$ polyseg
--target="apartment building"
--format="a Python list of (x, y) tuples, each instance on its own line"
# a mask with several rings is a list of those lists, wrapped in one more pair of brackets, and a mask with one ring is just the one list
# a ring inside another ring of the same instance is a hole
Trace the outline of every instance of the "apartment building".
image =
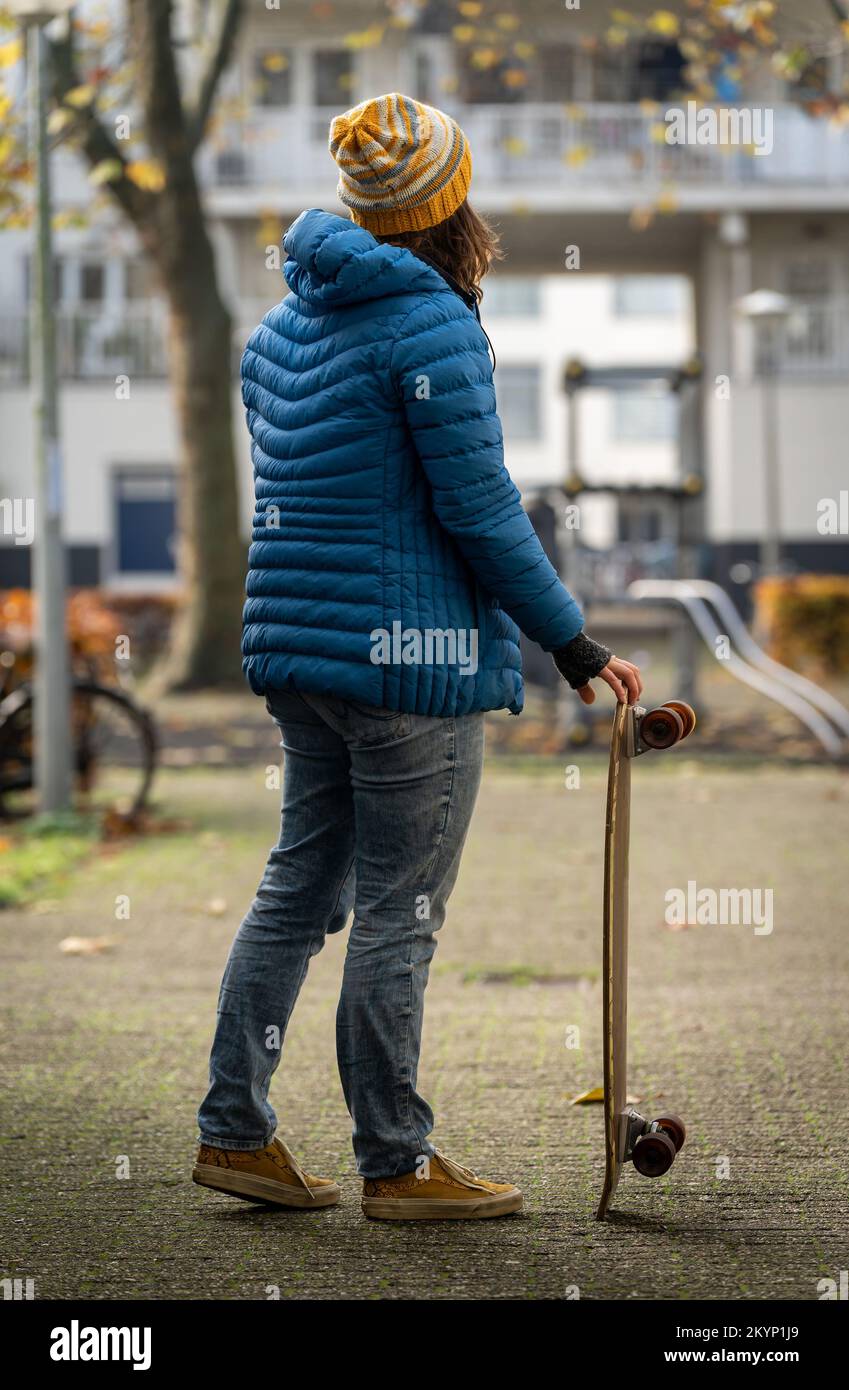
[[(652, 488), (671, 489), (696, 467), (705, 483), (697, 526), (708, 539), (701, 561), (721, 581), (741, 562), (755, 562), (770, 510), (769, 487), (777, 491), (781, 540), (788, 560), (818, 569), (849, 569), (849, 538), (820, 536), (818, 504), (847, 485), (843, 441), (849, 432), (849, 130), (805, 112), (807, 81), (837, 90), (845, 80), (843, 42), (825, 26), (814, 38), (811, 78), (790, 85), (767, 62), (744, 92), (725, 80), (728, 104), (770, 112), (771, 148), (760, 155), (740, 144), (671, 144), (665, 137), (666, 112), (680, 87), (683, 58), (674, 40), (644, 39), (614, 48), (586, 43), (599, 26), (598, 6), (554, 7), (531, 1), (501, 17), (507, 29), (522, 14), (508, 57), (489, 63), (469, 41), (451, 1), (395, 7), (397, 23), (386, 23), (384, 4), (317, 5), (296, 0), (282, 8), (253, 6), (226, 82), (215, 131), (198, 158), (221, 274), (234, 314), (234, 362), (252, 325), (283, 291), (277, 246), (281, 229), (305, 206), (336, 207), (326, 133), (332, 114), (369, 94), (398, 87), (446, 108), (460, 121), (474, 150), (474, 203), (498, 223), (507, 257), (491, 281), (482, 312), (498, 357), (497, 379), (511, 470), (528, 497), (573, 473), (576, 443), (585, 480), (630, 490), (586, 496), (584, 542), (601, 547), (632, 536), (661, 541), (675, 526)], [(177, 442), (165, 373), (164, 317), (130, 232), (110, 213), (57, 236), (56, 320), (60, 352), (67, 530), (73, 581), (145, 589), (172, 585)], [(27, 240), (9, 231), (0, 239), (0, 426), (2, 495), (26, 496), (30, 483), (31, 419), (26, 386)], [(696, 426), (703, 446), (682, 463), (677, 402), (659, 379), (649, 390), (629, 382), (579, 393), (580, 427), (571, 433), (563, 372), (576, 357), (590, 369), (680, 366), (696, 349), (703, 365)], [(734, 310), (743, 296), (760, 287), (782, 292), (790, 308), (768, 324), (750, 322)], [(56, 157), (57, 200), (71, 209), (91, 202), (84, 172), (68, 155)], [(0, 584), (27, 582), (29, 550), (1, 537)], [(252, 495), (247, 438), (239, 432), (245, 518)]]

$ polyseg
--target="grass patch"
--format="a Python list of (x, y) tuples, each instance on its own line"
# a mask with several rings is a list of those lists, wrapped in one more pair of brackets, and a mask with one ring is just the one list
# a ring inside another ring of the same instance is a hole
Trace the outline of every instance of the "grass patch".
[(70, 812), (37, 818), (20, 827), (15, 826), (0, 837), (0, 909), (22, 906), (48, 891), (56, 893), (69, 873), (89, 854), (98, 841), (99, 831), (97, 818)]

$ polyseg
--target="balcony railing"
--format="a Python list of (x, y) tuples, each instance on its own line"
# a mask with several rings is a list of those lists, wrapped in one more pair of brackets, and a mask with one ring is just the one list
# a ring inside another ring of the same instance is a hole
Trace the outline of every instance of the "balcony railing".
[[(756, 155), (741, 146), (666, 144), (665, 104), (650, 108), (645, 105), (594, 103), (581, 107), (519, 103), (511, 105), (471, 106), (451, 110), (464, 128), (473, 150), (476, 186), (529, 187), (555, 184), (559, 186), (662, 185), (702, 186), (781, 185), (840, 185), (849, 178), (849, 130), (788, 105), (773, 107), (773, 146), (770, 154)], [(327, 147), (328, 129), (335, 110), (313, 107), (254, 111), (241, 122), (223, 128), (202, 156), (202, 174), (211, 185), (222, 188), (309, 189), (326, 182), (333, 170)]]
[[(167, 322), (164, 306), (155, 301), (144, 305), (76, 308), (60, 308), (54, 313), (59, 380), (78, 381), (111, 379), (126, 374), (132, 381), (164, 379), (167, 375)], [(22, 305), (0, 306), (0, 384), (24, 383), (29, 375), (29, 319)], [(247, 338), (272, 304), (286, 293), (285, 281), (279, 275), (268, 299), (241, 298), (232, 303), (233, 325), (232, 333), (234, 378), (238, 377), (238, 365)]]
[[(69, 381), (113, 379), (124, 374), (133, 380), (162, 379), (167, 375), (165, 309), (157, 303), (130, 308), (56, 310), (55, 317), (59, 379)], [(807, 379), (849, 375), (849, 298), (837, 298), (796, 302), (787, 320), (756, 333), (754, 366), (757, 376), (772, 374), (792, 379)], [(7, 310), (0, 304), (0, 384), (24, 383), (28, 377), (29, 321), (21, 305), (16, 305)], [(238, 376), (238, 364), (247, 339), (269, 308), (286, 292), (282, 276), (267, 298), (242, 297), (231, 300), (234, 382)]]
[(786, 379), (810, 379), (849, 375), (849, 299), (836, 297), (805, 302), (796, 302), (787, 318), (775, 324), (762, 326), (756, 333), (754, 363), (756, 376), (779, 376)]
[[(60, 379), (93, 380), (126, 375), (135, 380), (166, 376), (165, 329), (164, 313), (150, 305), (134, 306), (57, 308), (54, 315), (58, 375)], [(29, 318), (20, 305), (0, 315), (0, 381), (10, 383), (26, 381), (29, 369)]]

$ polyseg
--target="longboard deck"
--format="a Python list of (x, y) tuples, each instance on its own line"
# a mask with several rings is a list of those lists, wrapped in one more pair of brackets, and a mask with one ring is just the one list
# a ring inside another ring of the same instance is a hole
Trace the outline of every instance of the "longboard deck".
[(631, 765), (635, 736), (635, 709), (620, 703), (615, 712), (611, 740), (605, 827), (603, 919), (604, 1109), (604, 1120), (606, 1161), (604, 1185), (595, 1219), (604, 1220), (619, 1181), (627, 1147), (627, 1000)]

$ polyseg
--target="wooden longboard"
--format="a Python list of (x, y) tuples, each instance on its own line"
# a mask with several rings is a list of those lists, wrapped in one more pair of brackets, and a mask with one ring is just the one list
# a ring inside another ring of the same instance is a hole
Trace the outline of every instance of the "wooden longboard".
[(603, 920), (604, 1116), (606, 1162), (604, 1185), (596, 1219), (603, 1220), (618, 1183), (625, 1158), (627, 1127), (622, 1118), (625, 1112), (627, 1055), (627, 983), (631, 758), (627, 750), (635, 735), (635, 707), (617, 704), (611, 740), (605, 823)]
[(683, 702), (673, 702), (647, 713), (642, 707), (618, 704), (614, 716), (610, 749), (605, 824), (603, 911), (603, 993), (605, 1178), (596, 1218), (605, 1219), (625, 1162), (630, 1159), (645, 1176), (658, 1176), (668, 1169), (685, 1139), (685, 1126), (676, 1115), (663, 1115), (649, 1122), (627, 1105), (627, 1009), (631, 768), (633, 757), (651, 748), (667, 748), (685, 738), (695, 727), (695, 713)]

